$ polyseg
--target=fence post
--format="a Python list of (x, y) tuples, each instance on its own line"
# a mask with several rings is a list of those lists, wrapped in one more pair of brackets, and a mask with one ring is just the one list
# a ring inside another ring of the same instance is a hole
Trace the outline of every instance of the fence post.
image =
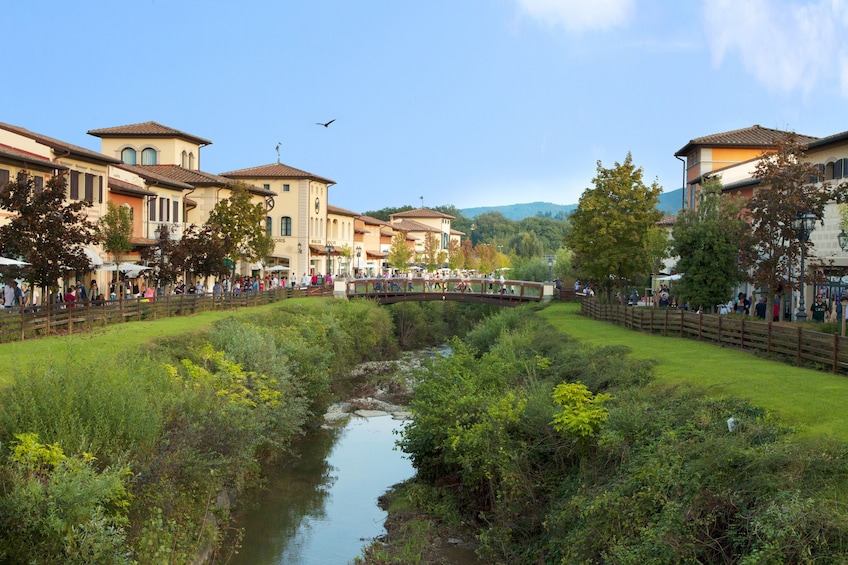
[(839, 370), (838, 369), (839, 343), (839, 334), (834, 332), (833, 337), (833, 344), (832, 348), (833, 352), (833, 358), (832, 367), (833, 373), (838, 374)]
[(21, 325), (21, 329), (20, 340), (24, 342), (25, 336), (25, 309), (23, 304), (20, 305), (21, 319), (20, 321)]
[(700, 342), (702, 338), (703, 312), (699, 312), (698, 329), (698, 339)]
[(723, 316), (719, 315), (718, 320), (718, 343), (721, 348), (722, 342), (722, 317)]
[(741, 332), (740, 343), (740, 347), (744, 349), (745, 345), (745, 321), (744, 317), (741, 321)]
[(772, 337), (772, 326), (773, 322), (769, 320), (768, 325), (768, 330), (767, 335), (768, 333), (767, 346), (767, 353), (771, 353)]
[(800, 363), (802, 356), (802, 333), (803, 329), (801, 325), (798, 326), (797, 339), (796, 362)]

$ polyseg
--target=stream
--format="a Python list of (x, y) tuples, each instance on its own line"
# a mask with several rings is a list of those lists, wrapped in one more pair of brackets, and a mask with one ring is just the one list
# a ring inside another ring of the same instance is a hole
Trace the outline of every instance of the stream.
[(373, 539), (385, 533), (383, 523), (387, 514), (377, 506), (377, 500), (388, 488), (413, 476), (414, 470), (410, 462), (394, 445), (397, 437), (394, 432), (401, 429), (405, 423), (386, 416), (366, 418), (351, 416), (346, 425), (331, 429), (316, 429), (305, 437), (296, 450), (300, 455), (268, 471), (268, 486), (257, 493), (257, 500), (250, 501), (237, 526), (245, 530), (239, 551), (228, 562), (225, 555), (219, 562), (234, 565), (272, 565), (343, 564), (352, 562)]

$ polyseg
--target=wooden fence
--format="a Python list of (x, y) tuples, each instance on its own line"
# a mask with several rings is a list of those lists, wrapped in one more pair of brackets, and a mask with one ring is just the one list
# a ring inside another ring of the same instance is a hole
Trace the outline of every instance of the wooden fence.
[(819, 332), (803, 328), (802, 324), (783, 322), (767, 322), (757, 318), (694, 313), (678, 309), (637, 308), (612, 304), (600, 304), (597, 300), (585, 299), (581, 301), (581, 313), (596, 320), (610, 322), (633, 330), (670, 336), (677, 336), (714, 343), (721, 346), (778, 355), (794, 360), (797, 364), (810, 363), (837, 373), (848, 374), (848, 338), (839, 335)]
[(199, 295), (192, 294), (160, 296), (152, 298), (137, 298), (109, 301), (79, 301), (72, 304), (64, 303), (46, 303), (35, 308), (29, 307), (0, 308), (0, 341), (5, 342), (61, 333), (68, 334), (110, 324), (170, 317), (221, 309), (226, 310), (263, 305), (293, 297), (318, 296), (333, 296), (333, 286), (317, 286), (302, 289), (282, 288), (265, 291), (231, 294), (215, 297), (211, 294)]

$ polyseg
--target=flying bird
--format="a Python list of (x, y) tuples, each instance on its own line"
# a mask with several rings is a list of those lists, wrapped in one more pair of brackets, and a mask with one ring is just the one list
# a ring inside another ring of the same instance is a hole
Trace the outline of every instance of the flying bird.
[(334, 119), (331, 120), (325, 123), (316, 123), (316, 125), (321, 125), (319, 126), (327, 127), (336, 120)]

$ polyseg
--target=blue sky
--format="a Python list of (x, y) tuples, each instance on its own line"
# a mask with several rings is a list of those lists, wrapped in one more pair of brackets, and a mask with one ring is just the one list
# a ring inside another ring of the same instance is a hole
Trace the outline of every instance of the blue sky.
[[(692, 138), (756, 124), (820, 137), (848, 130), (845, 101), (848, 96), (848, 0), (667, 0), (241, 0), (138, 0), (134, 2), (38, 0), (6, 3), (2, 16), (8, 80), (0, 91), (0, 120), (99, 151), (100, 142), (86, 131), (151, 120), (214, 141), (201, 152), (201, 169), (216, 173), (275, 162), (278, 142), (282, 163), (335, 180), (330, 203), (360, 212), (391, 206), (453, 204), (458, 208), (542, 201), (572, 205), (591, 184), (598, 160), (607, 168), (631, 152), (635, 163), (668, 192), (682, 185), (682, 164), (672, 155)], [(327, 129), (314, 124), (336, 119)]]

